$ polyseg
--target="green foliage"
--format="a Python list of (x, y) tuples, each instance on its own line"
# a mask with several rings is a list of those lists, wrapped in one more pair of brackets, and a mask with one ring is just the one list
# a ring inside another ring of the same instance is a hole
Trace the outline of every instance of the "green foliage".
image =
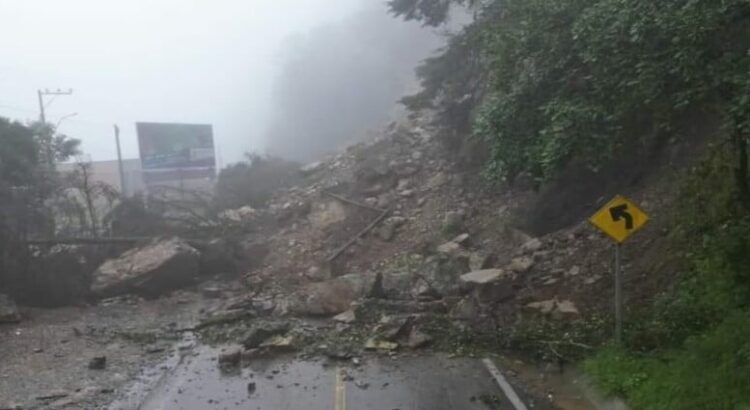
[(396, 16), (402, 17), (406, 20), (415, 20), (420, 21), (429, 26), (438, 26), (446, 22), (449, 16), (452, 4), (457, 4), (462, 5), (467, 4), (471, 6), (478, 2), (476, 0), (388, 0), (388, 6), (392, 14)]
[(735, 201), (731, 178), (733, 170), (727, 164), (731, 153), (721, 146), (711, 151), (707, 160), (690, 170), (683, 182), (674, 219), (675, 228), (671, 239), (686, 250), (685, 255), (691, 262), (691, 268), (680, 276), (673, 289), (660, 297), (653, 307), (641, 311), (626, 327), (626, 349), (607, 348), (586, 362), (586, 370), (606, 393), (624, 396), (635, 409), (741, 409), (750, 407), (750, 339), (750, 273), (750, 215)]
[[(404, 101), (414, 109), (435, 104), (445, 123), (455, 122), (456, 108), (460, 108), (461, 119), (473, 118), (475, 135), (489, 143), (492, 153), (487, 172), (493, 177), (511, 179), (522, 172), (539, 179), (551, 177), (569, 162), (576, 161), (595, 169), (630, 145), (645, 146), (653, 139), (675, 132), (690, 110), (703, 110), (717, 113), (723, 117), (726, 134), (741, 133), (743, 140), (750, 129), (750, 68), (750, 4), (744, 0), (701, 1), (687, 0), (648, 1), (598, 0), (496, 0), (471, 3), (478, 8), (475, 21), (452, 37), (441, 54), (426, 61), (418, 71), (424, 91)], [(449, 0), (395, 0), (389, 3), (394, 14), (437, 25), (446, 19)]]
[(27, 184), (31, 179), (35, 168), (38, 162), (38, 148), (32, 131), (28, 128), (17, 122), (11, 122), (6, 119), (0, 117), (0, 183), (15, 186)]
[(647, 410), (652, 409), (696, 409), (715, 410), (750, 409), (750, 341), (747, 337), (750, 332), (750, 318), (745, 311), (737, 311), (730, 315), (717, 327), (706, 334), (690, 338), (681, 349), (657, 356), (638, 356), (621, 349), (609, 348), (602, 351), (587, 361), (584, 367), (587, 373), (593, 376), (600, 388), (609, 394), (626, 396), (632, 408)]

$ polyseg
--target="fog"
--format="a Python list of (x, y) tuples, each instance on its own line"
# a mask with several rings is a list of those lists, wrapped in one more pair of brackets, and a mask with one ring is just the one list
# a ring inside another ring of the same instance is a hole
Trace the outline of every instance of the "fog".
[(397, 100), (405, 94), (415, 90), (414, 67), (438, 46), (439, 36), (413, 23), (407, 24), (388, 15), (382, 3), (374, 2), (343, 22), (314, 29), (308, 35), (296, 37), (288, 41), (283, 51), (283, 66), (275, 81), (272, 103), (272, 122), (268, 132), (268, 151), (274, 154), (301, 160), (310, 160), (352, 141), (365, 138), (368, 134), (399, 114)]
[(94, 161), (116, 158), (112, 127), (116, 123), (121, 127), (124, 157), (138, 157), (134, 123), (138, 121), (213, 123), (220, 164), (240, 160), (244, 152), (272, 152), (305, 159), (333, 148), (388, 119), (397, 98), (409, 87), (413, 66), (438, 44), (434, 34), (387, 16), (384, 2), (368, 0), (284, 0), (241, 2), (230, 0), (131, 0), (124, 2), (89, 0), (5, 0), (0, 3), (0, 37), (4, 56), (0, 62), (0, 116), (23, 120), (38, 119), (37, 88), (73, 88), (74, 95), (48, 99), (47, 118), (53, 124), (60, 121), (60, 131), (83, 141), (83, 149)]

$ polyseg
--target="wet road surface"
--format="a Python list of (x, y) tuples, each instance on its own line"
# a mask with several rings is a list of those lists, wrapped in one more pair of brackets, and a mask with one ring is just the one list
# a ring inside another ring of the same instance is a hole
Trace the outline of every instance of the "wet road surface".
[[(252, 360), (249, 366), (230, 374), (220, 371), (216, 361), (219, 349), (201, 348), (194, 353), (184, 356), (174, 368), (165, 374), (139, 403), (113, 405), (112, 410), (130, 407), (142, 410), (233, 410), (238, 409), (277, 410), (397, 410), (461, 410), (514, 409), (480, 360), (470, 359), (450, 359), (442, 356), (386, 357), (363, 358), (361, 366), (320, 360), (301, 360), (291, 357)], [(492, 397), (495, 407), (488, 407), (481, 399)]]

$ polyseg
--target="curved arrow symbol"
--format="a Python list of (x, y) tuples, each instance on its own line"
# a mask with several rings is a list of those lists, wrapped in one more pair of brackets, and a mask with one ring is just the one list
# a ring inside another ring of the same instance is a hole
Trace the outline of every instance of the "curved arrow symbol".
[(617, 222), (625, 218), (626, 229), (631, 231), (634, 227), (634, 223), (632, 215), (628, 211), (628, 206), (626, 203), (618, 206), (609, 209), (611, 217), (612, 217), (613, 221)]

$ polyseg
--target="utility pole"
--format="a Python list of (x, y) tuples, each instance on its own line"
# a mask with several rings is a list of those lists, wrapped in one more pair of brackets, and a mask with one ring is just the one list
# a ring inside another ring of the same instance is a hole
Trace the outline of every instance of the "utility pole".
[(46, 124), (46, 116), (45, 111), (44, 96), (50, 96), (71, 95), (73, 91), (72, 89), (64, 90), (59, 89), (55, 90), (43, 89), (45, 90), (38, 89), (37, 92), (39, 106), (40, 112), (40, 120), (42, 124)]
[(114, 130), (117, 150), (118, 164), (119, 176), (120, 180), (121, 194), (124, 198), (126, 195), (126, 189), (124, 172), (123, 167), (123, 163), (122, 159), (120, 141), (119, 136), (120, 132), (119, 128), (115, 123)]

